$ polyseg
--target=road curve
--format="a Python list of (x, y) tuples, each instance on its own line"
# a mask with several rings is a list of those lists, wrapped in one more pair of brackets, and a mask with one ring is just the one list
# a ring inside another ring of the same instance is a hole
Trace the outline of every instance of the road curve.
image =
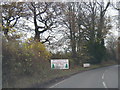
[(118, 65), (114, 65), (114, 66), (105, 67), (97, 69), (95, 69), (83, 72), (84, 73), (80, 73), (70, 77), (71, 78), (66, 79), (51, 86), (48, 88), (118, 88)]

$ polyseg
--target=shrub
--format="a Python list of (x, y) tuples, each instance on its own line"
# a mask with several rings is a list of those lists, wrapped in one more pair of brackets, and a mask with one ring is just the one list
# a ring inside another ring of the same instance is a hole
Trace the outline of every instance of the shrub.
[(43, 66), (47, 66), (45, 65), (47, 62), (47, 65), (49, 61), (48, 59), (50, 58), (51, 54), (46, 50), (45, 45), (41, 44), (43, 43), (37, 42), (33, 42), (29, 43), (25, 42), (24, 44), (20, 44), (20, 42), (15, 41), (11, 41), (7, 42), (4, 37), (3, 39), (3, 43), (2, 43), (3, 45), (2, 50), (3, 54), (2, 56), (3, 62), (2, 66), (3, 64), (3, 87), (7, 87), (6, 84), (10, 85), (12, 81), (12, 83), (13, 83), (19, 79), (23, 77), (27, 77), (32, 76), (37, 72), (42, 72), (43, 68)]

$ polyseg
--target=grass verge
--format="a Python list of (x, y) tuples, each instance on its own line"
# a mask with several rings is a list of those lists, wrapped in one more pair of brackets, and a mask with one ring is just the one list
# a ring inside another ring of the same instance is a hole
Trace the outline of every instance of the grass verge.
[(15, 89), (16, 88), (23, 88), (30, 87), (35, 88), (46, 87), (51, 83), (57, 82), (61, 80), (77, 73), (89, 70), (98, 68), (108, 66), (115, 65), (116, 63), (111, 61), (111, 62), (108, 63), (104, 62), (102, 64), (96, 65), (92, 65), (88, 68), (85, 68), (80, 66), (76, 66), (73, 68), (66, 70), (55, 70), (47, 69), (42, 71), (45, 71), (40, 74), (34, 74), (33, 76), (29, 77), (22, 77), (16, 81), (16, 84), (14, 84)]

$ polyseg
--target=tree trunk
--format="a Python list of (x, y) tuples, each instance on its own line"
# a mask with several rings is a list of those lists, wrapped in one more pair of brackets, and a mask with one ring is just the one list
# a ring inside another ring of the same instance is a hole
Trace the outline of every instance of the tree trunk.
[(40, 33), (36, 31), (35, 33), (34, 40), (38, 42), (40, 42)]

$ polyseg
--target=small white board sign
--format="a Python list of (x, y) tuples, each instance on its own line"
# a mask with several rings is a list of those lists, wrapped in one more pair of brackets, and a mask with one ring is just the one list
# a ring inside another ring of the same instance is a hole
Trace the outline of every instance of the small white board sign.
[(84, 62), (83, 67), (90, 67), (90, 63), (85, 63)]
[(54, 69), (69, 69), (69, 60), (67, 59), (52, 59), (51, 62), (51, 68)]

